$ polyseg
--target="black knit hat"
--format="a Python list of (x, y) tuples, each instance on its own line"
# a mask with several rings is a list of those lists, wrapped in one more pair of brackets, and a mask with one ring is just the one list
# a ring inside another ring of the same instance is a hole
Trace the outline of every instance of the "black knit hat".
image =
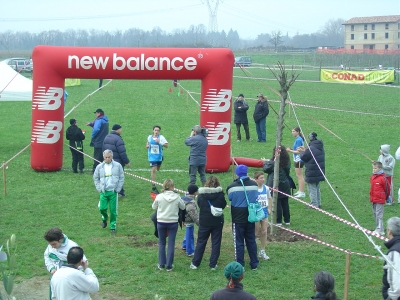
[(121, 128), (122, 128), (122, 126), (118, 124), (114, 124), (112, 128), (113, 131), (115, 131)]

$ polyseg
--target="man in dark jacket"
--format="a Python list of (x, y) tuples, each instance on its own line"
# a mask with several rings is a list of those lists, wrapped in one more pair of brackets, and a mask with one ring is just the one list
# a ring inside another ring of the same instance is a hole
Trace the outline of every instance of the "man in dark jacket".
[(206, 181), (205, 169), (206, 161), (206, 150), (208, 146), (208, 141), (203, 132), (201, 126), (197, 125), (192, 129), (191, 135), (184, 141), (185, 145), (190, 146), (189, 164), (189, 168), (190, 184), (196, 184), (196, 175), (198, 171), (201, 181), (203, 185)]
[(306, 170), (305, 173), (305, 181), (306, 181), (309, 194), (311, 200), (310, 204), (318, 208), (321, 206), (320, 183), (321, 181), (325, 181), (325, 157), (324, 146), (322, 141), (317, 139), (317, 135), (315, 132), (311, 132), (308, 137), (310, 141), (307, 150), (303, 146), (296, 148), (300, 153), (300, 159), (304, 161)]
[(248, 168), (244, 165), (238, 165), (236, 169), (236, 175), (239, 177), (232, 182), (227, 188), (228, 199), (231, 201), (231, 207), (232, 227), (234, 238), (235, 256), (235, 260), (243, 266), (245, 265), (244, 258), (244, 245), (246, 245), (250, 260), (250, 266), (252, 270), (256, 270), (258, 266), (259, 262), (257, 255), (257, 248), (255, 236), (255, 223), (248, 222), (248, 209), (247, 198), (250, 203), (256, 203), (258, 196), (258, 188), (257, 183), (249, 178), (247, 174)]
[(244, 99), (244, 95), (243, 94), (239, 94), (238, 98), (235, 100), (234, 105), (234, 123), (236, 124), (237, 134), (237, 141), (239, 142), (241, 141), (241, 137), (240, 128), (242, 124), (245, 131), (247, 141), (250, 141), (249, 127), (248, 125), (247, 110), (250, 108)]
[[(113, 160), (121, 164), (124, 170), (125, 165), (130, 168), (130, 161), (126, 153), (126, 149), (123, 140), (121, 136), (122, 128), (120, 124), (114, 124), (110, 133), (104, 139), (103, 145), (102, 147), (103, 151), (107, 149), (111, 150), (113, 153)], [(120, 196), (125, 197), (125, 191), (123, 187), (119, 193)]]
[(258, 101), (256, 104), (253, 116), (254, 121), (256, 126), (256, 130), (258, 137), (258, 142), (266, 142), (266, 117), (267, 117), (269, 113), (269, 109), (267, 99), (262, 95), (264, 94), (258, 94)]
[(242, 265), (237, 262), (230, 262), (224, 269), (224, 274), (228, 282), (226, 288), (216, 291), (211, 295), (210, 300), (256, 300), (255, 296), (243, 290), (243, 285), (241, 282), (244, 276), (244, 269)]
[(90, 146), (94, 148), (94, 152), (93, 156), (95, 160), (93, 165), (92, 174), (93, 174), (98, 164), (103, 161), (103, 152), (102, 147), (105, 136), (108, 134), (109, 128), (108, 121), (108, 117), (104, 113), (103, 109), (98, 109), (94, 112), (96, 115), (96, 119), (92, 122), (85, 123), (86, 125), (93, 128), (91, 138)]
[(385, 242), (385, 246), (389, 249), (387, 253), (387, 258), (392, 263), (395, 268), (395, 270), (385, 262), (384, 265), (384, 272), (382, 280), (383, 284), (382, 289), (382, 293), (383, 299), (388, 300), (392, 299), (393, 300), (400, 299), (400, 238), (400, 217), (391, 217), (387, 222), (387, 234), (390, 241)]
[(70, 124), (71, 126), (67, 129), (66, 134), (66, 139), (69, 140), (69, 143), (72, 156), (72, 169), (74, 173), (78, 173), (78, 169), (77, 168), (79, 162), (79, 171), (82, 175), (83, 174), (84, 164), (83, 145), (83, 141), (85, 138), (85, 136), (81, 129), (77, 126), (77, 121), (74, 119), (70, 119)]

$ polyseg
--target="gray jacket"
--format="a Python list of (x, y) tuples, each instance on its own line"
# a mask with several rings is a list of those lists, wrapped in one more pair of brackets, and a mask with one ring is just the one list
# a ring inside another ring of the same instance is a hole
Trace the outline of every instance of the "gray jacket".
[(186, 145), (192, 147), (190, 148), (189, 165), (192, 166), (199, 166), (206, 165), (206, 150), (208, 146), (208, 140), (203, 134), (199, 133), (191, 137), (189, 137), (184, 141)]
[(105, 162), (100, 163), (96, 168), (93, 177), (95, 186), (98, 192), (104, 192), (107, 190), (113, 190), (118, 193), (120, 192), (124, 183), (124, 173), (121, 164), (113, 160), (112, 159), (111, 165), (112, 163), (111, 174), (111, 180), (106, 181), (105, 170), (104, 166)]

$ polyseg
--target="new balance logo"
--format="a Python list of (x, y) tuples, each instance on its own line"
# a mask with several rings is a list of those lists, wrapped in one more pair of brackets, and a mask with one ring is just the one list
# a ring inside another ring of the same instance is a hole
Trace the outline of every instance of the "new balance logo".
[(54, 87), (49, 87), (46, 91), (46, 87), (42, 86), (39, 86), (33, 98), (32, 105), (32, 109), (47, 110), (54, 110), (58, 109), (61, 105), (62, 103), (61, 99), (63, 96), (63, 90), (62, 88)]
[(230, 106), (230, 102), (232, 95), (232, 90), (222, 89), (218, 92), (217, 93), (217, 89), (210, 89), (207, 93), (202, 103), (201, 110), (201, 111), (218, 112), (225, 112), (229, 110)]
[(62, 122), (56, 121), (48, 121), (46, 124), (44, 120), (37, 120), (37, 121), (32, 131), (31, 142), (35, 142), (42, 144), (53, 144), (57, 142), (60, 138), (60, 132), (62, 129)]
[(207, 122), (206, 128), (207, 126), (209, 133), (207, 137), (209, 145), (222, 145), (226, 144), (229, 140), (229, 136), (231, 128), (231, 124), (222, 122), (223, 123), (218, 123), (216, 126), (214, 122)]

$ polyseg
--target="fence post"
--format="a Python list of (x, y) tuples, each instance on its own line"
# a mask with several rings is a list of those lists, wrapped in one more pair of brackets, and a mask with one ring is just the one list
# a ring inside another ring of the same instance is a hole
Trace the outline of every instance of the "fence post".
[(3, 178), (4, 192), (5, 197), (7, 193), (6, 182), (6, 170), (7, 166), (5, 162), (2, 162), (3, 168)]
[(346, 263), (345, 276), (344, 289), (344, 293), (343, 300), (348, 300), (348, 291), (349, 285), (350, 267), (350, 250), (347, 250), (346, 253)]

